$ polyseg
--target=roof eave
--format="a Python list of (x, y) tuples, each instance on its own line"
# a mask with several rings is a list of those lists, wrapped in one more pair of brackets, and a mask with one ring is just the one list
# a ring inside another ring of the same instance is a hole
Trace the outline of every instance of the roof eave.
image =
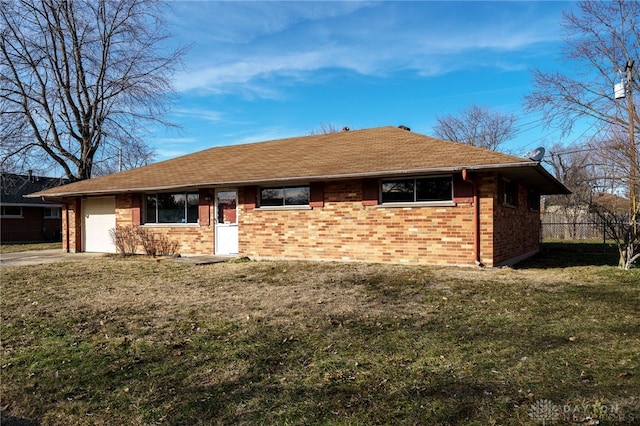
[(538, 162), (520, 162), (474, 165), (463, 165), (444, 167), (391, 170), (355, 173), (319, 175), (313, 175), (230, 181), (218, 181), (191, 183), (176, 185), (163, 185), (139, 187), (118, 188), (82, 191), (60, 192), (43, 191), (26, 195), (29, 198), (41, 197), (46, 198), (54, 198), (84, 196), (99, 196), (119, 194), (164, 191), (188, 188), (193, 189), (216, 187), (246, 186), (251, 185), (275, 183), (283, 183), (361, 178), (379, 178), (402, 175), (419, 174), (452, 173), (459, 172), (465, 169), (472, 171), (510, 170), (529, 167), (537, 171), (549, 183), (548, 187), (553, 189), (550, 193), (560, 193), (567, 194), (571, 192), (550, 174)]

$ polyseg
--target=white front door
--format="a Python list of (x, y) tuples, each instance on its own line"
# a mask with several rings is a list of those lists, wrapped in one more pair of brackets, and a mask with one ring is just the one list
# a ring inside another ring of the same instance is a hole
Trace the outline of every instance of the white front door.
[(215, 211), (215, 254), (220, 255), (227, 255), (238, 254), (238, 227), (237, 204), (237, 190), (216, 190)]
[(83, 212), (83, 248), (85, 252), (116, 253), (116, 248), (110, 234), (110, 230), (116, 227), (115, 206), (115, 197), (97, 197), (83, 200), (82, 210)]

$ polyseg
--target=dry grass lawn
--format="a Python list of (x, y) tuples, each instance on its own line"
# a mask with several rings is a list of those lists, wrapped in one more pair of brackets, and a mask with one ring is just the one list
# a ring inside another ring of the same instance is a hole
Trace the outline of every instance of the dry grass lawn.
[(2, 411), (46, 425), (105, 424), (444, 424), (542, 424), (599, 421), (602, 425), (640, 422), (640, 270), (620, 271), (610, 266), (550, 267), (549, 262), (533, 261), (519, 269), (479, 269), (408, 267), (389, 265), (298, 262), (244, 262), (199, 266), (189, 266), (138, 258), (122, 259), (113, 257), (70, 263), (2, 269), (1, 333), (2, 337)]
[(34, 250), (58, 249), (62, 249), (62, 242), (45, 242), (43, 243), (4, 243), (0, 244), (0, 254), (6, 253), (10, 253)]

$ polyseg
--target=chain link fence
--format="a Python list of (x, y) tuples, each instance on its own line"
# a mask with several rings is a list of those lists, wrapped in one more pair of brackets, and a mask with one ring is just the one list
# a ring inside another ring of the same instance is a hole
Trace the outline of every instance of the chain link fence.
[(606, 240), (606, 228), (604, 223), (602, 221), (598, 222), (542, 222), (542, 241), (549, 240)]
[[(595, 214), (585, 214), (571, 221), (565, 216), (557, 214), (543, 214), (541, 218), (541, 233), (542, 241), (559, 240), (579, 241), (583, 240), (598, 240), (604, 242), (610, 237), (612, 222), (606, 223), (604, 219)], [(618, 224), (621, 228), (619, 232), (623, 232), (624, 227), (629, 223), (627, 218), (621, 217)]]

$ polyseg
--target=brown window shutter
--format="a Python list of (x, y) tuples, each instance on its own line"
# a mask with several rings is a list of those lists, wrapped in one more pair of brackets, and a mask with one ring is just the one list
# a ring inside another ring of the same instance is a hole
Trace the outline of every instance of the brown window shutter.
[(473, 185), (469, 182), (464, 181), (461, 177), (456, 175), (453, 180), (453, 194), (454, 202), (459, 203), (473, 203)]
[(256, 200), (258, 188), (255, 186), (248, 186), (243, 188), (244, 192), (244, 209), (254, 209), (256, 206)]
[(212, 198), (209, 189), (201, 189), (199, 192), (198, 220), (201, 226), (210, 226), (210, 202)]
[(132, 225), (137, 226), (141, 225), (141, 212), (142, 194), (132, 194), (131, 208), (132, 212)]
[(362, 184), (362, 206), (374, 206), (378, 204), (379, 190), (379, 184), (377, 179), (363, 179)]
[(309, 205), (312, 207), (324, 207), (324, 182), (312, 182), (310, 185), (310, 196)]

